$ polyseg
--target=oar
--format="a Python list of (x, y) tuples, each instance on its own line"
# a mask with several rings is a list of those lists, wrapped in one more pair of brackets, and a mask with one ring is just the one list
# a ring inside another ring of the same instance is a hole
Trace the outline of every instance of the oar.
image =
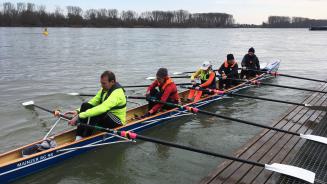
[[(67, 93), (67, 95), (76, 96), (84, 96), (91, 97), (95, 96), (95, 94), (91, 94), (79, 93)], [(140, 96), (126, 96), (126, 98), (133, 99), (146, 99), (146, 97)]]
[[(248, 69), (242, 69), (245, 70), (254, 71), (262, 73), (266, 73), (274, 76), (282, 76), (286, 77), (295, 78), (299, 79), (312, 81), (319, 82), (323, 82), (327, 83), (327, 81), (325, 80), (315, 79), (303, 77), (293, 75), (278, 73), (279, 72), (266, 71), (262, 70)], [(191, 73), (193, 73), (196, 71), (189, 71), (185, 72), (175, 72), (172, 74), (176, 75), (179, 75)], [(238, 70), (240, 70), (243, 68), (238, 68)], [(219, 70), (215, 70), (213, 71), (217, 71)]]
[(230, 117), (225, 116), (215, 113), (203, 110), (193, 107), (180, 105), (167, 102), (163, 102), (158, 100), (152, 99), (148, 99), (150, 100), (157, 103), (161, 103), (169, 106), (176, 107), (178, 108), (187, 110), (193, 113), (199, 113), (214, 116), (220, 118), (229, 120), (241, 123), (259, 127), (273, 130), (289, 134), (293, 135), (298, 136), (305, 139), (314, 141), (319, 142), (325, 144), (327, 144), (327, 138), (325, 137), (324, 137), (313, 135), (302, 134), (295, 132), (285, 130), (269, 126), (260, 124), (253, 122), (242, 120)]
[[(185, 72), (173, 72), (173, 75), (180, 75), (193, 73), (197, 72), (195, 71), (187, 71)], [(218, 71), (218, 69), (214, 70), (212, 71)]]
[[(84, 124), (79, 124), (81, 125), (93, 128), (118, 135), (130, 139), (137, 139), (150, 142), (156, 143), (173, 147), (186, 150), (213, 156), (228, 159), (253, 165), (265, 168), (265, 169), (287, 175), (295, 177), (314, 184), (315, 177), (315, 173), (305, 169), (289, 165), (274, 163), (270, 165), (238, 158), (225, 155), (207, 151), (181, 145), (165, 141), (160, 140), (130, 132), (124, 131), (118, 131), (110, 129), (97, 126), (93, 126)], [(53, 114), (55, 112), (40, 106), (35, 105), (33, 101), (28, 102), (24, 102), (23, 105), (25, 106), (29, 106), (31, 105), (45, 111)], [(63, 115), (59, 115), (65, 118), (70, 119), (70, 118)]]
[(327, 111), (327, 107), (323, 106), (315, 106), (308, 104), (299, 103), (286, 101), (274, 99), (259, 97), (250, 96), (236, 93), (234, 92), (228, 92), (212, 89), (199, 89), (192, 87), (185, 87), (188, 89), (193, 89), (203, 91), (210, 93), (219, 94), (225, 94), (229, 96), (234, 96), (246, 98), (255, 99), (266, 101), (269, 101), (274, 102), (287, 104), (301, 106), (306, 107), (313, 110)]
[(227, 95), (231, 96), (235, 96), (239, 97), (255, 99), (261, 100), (274, 102), (287, 104), (301, 106), (306, 107), (313, 110), (327, 111), (327, 107), (323, 106), (314, 106), (309, 104), (305, 104), (301, 103), (293, 102), (286, 101), (274, 99), (259, 97), (255, 97), (241, 94), (235, 93), (228, 93)]
[[(50, 113), (53, 114), (56, 112), (52, 110), (50, 110), (41, 106), (36, 105), (34, 102), (35, 101), (26, 101), (28, 102), (23, 102), (22, 105), (27, 108), (30, 107), (34, 107), (38, 108), (42, 110)], [(70, 120), (72, 118), (67, 116), (66, 116), (62, 114), (60, 114), (60, 117), (66, 119), (66, 120)]]
[[(123, 88), (135, 88), (144, 87), (148, 87), (152, 84), (147, 84), (143, 85), (135, 85), (123, 86)], [(193, 83), (175, 83), (176, 86), (185, 85), (190, 85)]]
[(313, 81), (318, 82), (322, 82), (327, 83), (327, 81), (325, 80), (315, 79), (303, 77), (297, 76), (287, 74), (277, 73), (279, 72), (266, 71), (258, 70), (250, 69), (246, 69), (246, 70), (259, 72), (261, 73), (265, 73), (275, 76), (282, 76), (287, 77), (300, 79), (305, 80)]
[[(131, 85), (121, 86), (124, 88), (136, 88), (147, 87), (151, 85), (152, 84), (144, 84), (140, 85)], [(69, 93), (70, 95), (77, 96), (83, 96), (83, 93)], [(176, 84), (177, 86), (182, 85), (191, 85), (191, 83), (178, 83)], [(88, 94), (85, 94), (85, 96), (88, 96)]]
[(76, 96), (82, 96), (91, 97), (95, 96), (95, 94), (91, 94), (81, 93), (74, 92), (72, 93), (67, 93), (67, 95)]
[[(68, 94), (66, 95), (77, 96), (91, 97), (95, 96), (95, 94), (91, 94), (79, 93), (66, 93)], [(128, 101), (127, 99), (127, 102), (139, 105), (141, 104), (132, 101)], [(133, 99), (132, 97), (128, 96), (125, 97)], [(142, 99), (140, 98), (133, 98), (136, 99)]]
[[(192, 76), (170, 76), (170, 78), (189, 78)], [(156, 80), (156, 77), (147, 77), (146, 80)]]
[(253, 84), (258, 85), (263, 85), (276, 87), (285, 88), (299, 90), (313, 92), (324, 93), (326, 94), (327, 92), (326, 91), (322, 91), (310, 89), (304, 88), (295, 87), (291, 86), (281, 85), (266, 83), (261, 82), (257, 81), (252, 81), (252, 83), (255, 82), (257, 82)]
[[(185, 72), (173, 72), (173, 75), (180, 75), (192, 73), (195, 73), (197, 71), (187, 71)], [(216, 69), (212, 71), (216, 71), (215, 72), (219, 70), (220, 69)], [(238, 68), (238, 70), (242, 70), (242, 68)]]
[(254, 80), (250, 81), (238, 79), (234, 79), (228, 78), (227, 79), (236, 81), (245, 82), (252, 83), (250, 84), (257, 85), (261, 85), (270, 86), (284, 88), (299, 90), (313, 92), (323, 93), (325, 94), (327, 93), (326, 91), (322, 91), (310, 89), (305, 88), (293, 87), (294, 86), (281, 85), (266, 83), (260, 81)]
[(22, 105), (26, 107), (36, 107), (40, 109), (50, 113), (53, 114), (56, 112), (54, 111), (52, 111), (40, 106), (34, 104), (34, 101), (26, 101), (28, 102), (23, 102)]
[(96, 129), (102, 131), (118, 135), (129, 139), (134, 140), (136, 139), (168, 146), (180, 149), (203, 154), (222, 158), (236, 161), (256, 166), (263, 167), (264, 169), (295, 177), (311, 183), (314, 183), (315, 177), (315, 173), (311, 171), (301, 168), (289, 165), (276, 163), (271, 164), (271, 165), (239, 158), (226, 155), (218, 153), (208, 151), (192, 147), (187, 146), (166, 141), (142, 135), (127, 131), (118, 131), (107, 128), (105, 128), (97, 126), (93, 126), (85, 124), (81, 124), (81, 125)]

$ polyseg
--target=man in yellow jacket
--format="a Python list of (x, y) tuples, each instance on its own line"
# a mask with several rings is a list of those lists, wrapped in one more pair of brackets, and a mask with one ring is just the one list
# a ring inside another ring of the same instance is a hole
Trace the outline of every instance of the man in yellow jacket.
[[(106, 71), (102, 73), (100, 80), (102, 87), (92, 99), (87, 102), (82, 104), (80, 109), (66, 112), (65, 115), (70, 114), (74, 117), (67, 123), (70, 125), (76, 125), (77, 122), (86, 124), (93, 125), (101, 126), (107, 128), (113, 128), (125, 125), (126, 123), (126, 98), (124, 90), (120, 84), (116, 80), (114, 73), (110, 71)], [(82, 138), (90, 135), (93, 133), (93, 129), (88, 128), (84, 126), (79, 125), (77, 128), (77, 132), (76, 141)]]

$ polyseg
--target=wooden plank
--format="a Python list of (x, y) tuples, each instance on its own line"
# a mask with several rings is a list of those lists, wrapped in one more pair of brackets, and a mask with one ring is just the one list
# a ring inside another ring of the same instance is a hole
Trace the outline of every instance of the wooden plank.
[[(282, 141), (278, 141), (278, 146), (273, 147), (272, 150), (274, 151), (270, 151), (268, 156), (267, 154), (263, 160), (262, 158), (262, 162), (271, 163), (282, 163), (285, 158), (286, 157), (287, 157), (297, 144), (301, 141), (301, 146), (304, 142), (304, 139), (301, 139), (297, 136), (292, 136), (288, 135), (283, 138), (284, 139), (288, 141), (283, 145)], [(272, 174), (272, 172), (264, 170), (252, 170), (249, 174), (248, 176), (252, 175), (256, 175), (256, 177), (252, 177), (252, 179), (247, 181), (245, 180), (244, 179), (245, 183), (255, 183), (260, 182), (264, 183)], [(311, 127), (306, 127), (308, 126), (303, 125), (299, 131), (300, 132), (306, 133), (310, 133), (312, 131)], [(313, 113), (310, 118), (310, 119), (315, 120), (319, 115), (319, 113)], [(254, 172), (257, 174), (252, 174), (252, 172)]]
[[(269, 163), (269, 158), (268, 160), (266, 156), (269, 152), (268, 158), (272, 156), (277, 154), (281, 155), (281, 153), (279, 153), (283, 147), (292, 136), (292, 135), (287, 134), (279, 132), (278, 132), (274, 134), (274, 135), (271, 139), (264, 144), (260, 149), (256, 151), (256, 153), (249, 158), (250, 160), (259, 161), (262, 163)], [(262, 168), (254, 167), (252, 166), (254, 165), (242, 164), (242, 167), (238, 168), (231, 177), (235, 180), (239, 181), (244, 177), (248, 176), (248, 178), (245, 178), (251, 181), (252, 179), (256, 177), (257, 171), (257, 170), (261, 172)], [(284, 127), (284, 128), (295, 132), (301, 128), (301, 124), (289, 123)], [(301, 121), (305, 121), (313, 114), (305, 114), (298, 120)], [(223, 183), (230, 183), (229, 178)], [(254, 170), (251, 173), (250, 170)], [(253, 177), (251, 179), (249, 177)]]
[[(275, 151), (272, 153), (265, 152), (260, 150), (268, 149), (269, 146), (264, 146), (270, 144), (272, 147), (277, 144), (273, 142), (285, 136), (288, 138), (284, 140), (284, 143), (288, 143), (292, 136), (288, 135), (283, 135), (283, 133), (277, 133), (273, 131), (269, 131), (265, 130), (250, 141), (241, 149), (235, 154), (241, 158), (246, 159), (256, 157), (259, 159), (258, 154), (259, 153), (263, 156), (261, 160), (267, 159), (269, 161), (268, 157), (263, 157), (266, 155), (276, 154), (279, 152)], [(236, 178), (229, 178), (234, 172), (240, 168), (245, 175), (252, 166), (247, 166), (243, 164), (231, 161), (226, 161), (219, 165), (217, 169), (208, 176), (202, 179), (199, 183), (209, 183), (211, 182), (216, 183), (220, 183), (226, 181), (226, 183), (233, 183), (239, 180)], [(279, 127), (285, 129), (293, 128), (291, 130), (296, 130), (301, 129), (301, 131), (309, 130), (305, 123), (310, 117), (314, 115), (314, 112), (300, 107), (294, 108), (293, 106), (286, 115), (282, 116), (280, 120), (275, 123), (275, 127)], [(304, 99), (304, 103), (313, 103), (318, 101), (323, 96), (316, 93)], [(236, 172), (239, 179), (242, 178), (242, 182), (252, 180), (248, 177), (243, 178), (243, 176), (240, 172)], [(321, 89), (325, 89), (327, 85), (324, 85), (319, 88)], [(283, 146), (278, 145), (279, 150), (283, 149)], [(253, 154), (257, 154), (254, 157)], [(225, 180), (228, 178), (230, 180)]]
[[(285, 134), (282, 138), (273, 145), (269, 149), (265, 155), (260, 159), (260, 162), (265, 163), (270, 163), (274, 162), (281, 163), (282, 161), (289, 153), (300, 139), (298, 136), (287, 135)], [(255, 167), (251, 167), (243, 178), (238, 182), (243, 183), (256, 183), (260, 182), (264, 183), (265, 179), (269, 177), (268, 174), (272, 174), (272, 172), (264, 170), (262, 169), (264, 168)], [(314, 113), (317, 111), (308, 110), (310, 111), (307, 111), (306, 115), (297, 122), (296, 121), (296, 126), (292, 126), (292, 131), (303, 132), (310, 133), (311, 132), (313, 127), (309, 126), (306, 126), (306, 122), (309, 120), (313, 121), (318, 118), (318, 117), (320, 113)], [(317, 101), (316, 105), (321, 105), (319, 104), (323, 103), (318, 101), (325, 100), (325, 98), (321, 98), (321, 99)], [(297, 128), (299, 127), (300, 129)], [(238, 172), (239, 174), (239, 169)]]
[[(286, 163), (292, 160), (293, 158), (299, 150), (304, 143), (305, 141), (304, 139), (300, 139), (297, 144), (295, 144), (291, 151), (288, 154), (283, 160), (281, 160), (282, 163)], [(279, 179), (280, 174), (275, 173), (271, 173), (269, 177), (268, 175), (265, 183), (272, 183), (276, 181), (276, 179)], [(320, 113), (317, 111), (314, 113), (319, 114), (317, 118), (314, 120), (312, 120), (316, 123), (319, 123), (321, 121), (322, 117), (326, 115), (326, 113), (324, 112), (320, 112)], [(310, 130), (306, 133), (310, 133), (312, 131)], [(327, 103), (325, 100), (324, 104), (326, 105)]]
[[(228, 161), (225, 161), (221, 164), (218, 166), (219, 167), (207, 177), (203, 178), (200, 182), (201, 183), (207, 183), (211, 181), (217, 175), (226, 169), (229, 165), (233, 163), (233, 161), (226, 160)], [(258, 139), (266, 134), (267, 134), (268, 130), (263, 130), (260, 134), (256, 136), (238, 151), (237, 151), (235, 155), (238, 157), (255, 143)], [(300, 107), (293, 107), (289, 109), (285, 115), (280, 118), (281, 119), (274, 124), (276, 124), (280, 122), (282, 120), (289, 120), (290, 115), (295, 113), (301, 109), (303, 109)], [(304, 103), (309, 103), (315, 96), (315, 94), (312, 95), (307, 97), (305, 101), (304, 99)], [(323, 87), (324, 86), (320, 87), (323, 88)]]
[[(264, 145), (269, 145), (271, 141), (275, 141), (279, 139), (280, 137), (273, 138), (276, 133), (275, 131), (270, 131), (265, 135), (258, 140), (255, 144), (250, 147), (252, 148), (248, 150), (240, 157), (244, 159), (256, 160), (252, 158), (253, 153), (254, 154), (258, 154), (258, 150), (265, 150), (267, 147)], [(228, 168), (226, 168), (225, 172), (220, 173), (218, 179), (221, 183), (222, 179), (224, 182), (226, 179), (227, 183), (230, 183), (235, 181), (233, 177), (233, 181), (229, 181), (228, 178), (234, 174), (236, 170), (237, 170), (237, 176), (240, 177), (246, 172), (246, 169), (242, 172), (236, 169), (241, 168), (239, 167), (251, 168), (252, 166), (242, 164), (242, 163), (237, 162), (233, 162)], [(284, 123), (278, 123), (276, 127), (281, 128), (288, 129), (291, 124), (294, 124), (292, 123), (287, 123), (295, 119), (300, 119), (307, 111), (307, 109), (301, 108), (301, 110), (292, 117), (294, 118), (290, 118), (288, 122), (284, 120), (280, 121)], [(262, 146), (264, 146), (264, 149), (262, 149)], [(315, 98), (311, 99), (314, 100), (314, 99)], [(283, 127), (286, 126), (288, 127)]]
[[(214, 170), (207, 176), (200, 180), (202, 181), (198, 182), (201, 184), (209, 183), (212, 179), (213, 181), (214, 177), (226, 169), (229, 165), (233, 163), (233, 161), (229, 160), (225, 160), (225, 161), (218, 165), (218, 167)], [(269, 130), (265, 129), (263, 131), (252, 138), (242, 147), (233, 154), (237, 157), (240, 157), (242, 154), (244, 152), (254, 144), (259, 138), (263, 136), (269, 132)], [(285, 112), (283, 116), (281, 116), (279, 120), (276, 122), (278, 122), (286, 118), (290, 113), (300, 109), (299, 107), (293, 106), (292, 106)]]

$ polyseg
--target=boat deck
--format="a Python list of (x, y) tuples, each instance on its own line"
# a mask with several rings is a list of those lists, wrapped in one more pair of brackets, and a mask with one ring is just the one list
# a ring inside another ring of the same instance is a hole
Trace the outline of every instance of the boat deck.
[[(280, 163), (296, 165), (316, 172), (316, 183), (327, 183), (326, 169), (327, 165), (327, 147), (312, 141), (306, 141), (296, 136), (265, 129), (253, 138), (240, 149), (233, 154), (240, 158), (263, 163)], [(260, 184), (267, 183), (306, 183), (306, 182), (289, 177), (280, 174), (265, 170), (263, 168), (234, 161), (226, 160), (207, 176), (200, 181), (201, 184), (232, 183), (240, 183), (244, 184), (251, 183), (256, 183)], [(304, 107), (294, 106), (289, 109), (281, 118), (273, 123), (272, 126), (295, 132), (309, 134), (313, 132), (317, 135), (327, 136), (327, 119), (326, 112), (320, 111), (310, 110)], [(327, 105), (327, 95), (320, 93), (314, 93), (303, 101), (303, 103), (308, 103), (312, 105)], [(324, 84), (318, 88), (327, 92), (327, 84)]]

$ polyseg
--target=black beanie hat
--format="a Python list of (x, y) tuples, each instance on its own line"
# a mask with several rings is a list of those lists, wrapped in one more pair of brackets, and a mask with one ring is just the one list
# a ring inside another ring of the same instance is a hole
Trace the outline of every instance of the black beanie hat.
[(227, 56), (227, 60), (234, 60), (234, 58), (233, 54), (228, 54)]
[(157, 77), (164, 78), (168, 76), (168, 70), (165, 68), (159, 68), (156, 75)]
[(255, 49), (252, 47), (250, 48), (249, 48), (248, 52), (250, 52), (255, 53)]

